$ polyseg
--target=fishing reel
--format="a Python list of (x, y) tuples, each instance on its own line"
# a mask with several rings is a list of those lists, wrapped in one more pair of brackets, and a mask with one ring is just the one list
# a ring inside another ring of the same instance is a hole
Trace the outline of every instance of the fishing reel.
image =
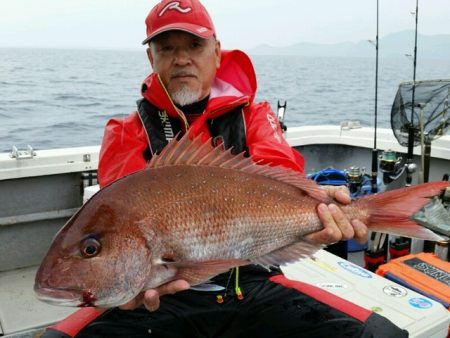
[[(372, 179), (370, 175), (366, 173), (365, 168), (361, 168), (353, 166), (344, 170), (345, 175), (346, 179), (346, 184), (350, 192), (351, 198), (356, 198), (365, 195), (372, 194)], [(381, 181), (377, 178), (377, 191), (381, 191)]]
[(365, 172), (365, 170), (358, 167), (353, 166), (346, 170), (345, 171), (345, 172), (347, 180), (347, 185), (351, 194), (356, 194), (359, 190), (360, 192), (363, 182), (363, 176)]
[(415, 172), (417, 168), (416, 164), (411, 162), (404, 165), (402, 163), (402, 157), (397, 155), (396, 151), (390, 150), (386, 150), (388, 151), (383, 151), (380, 157), (380, 163), (379, 167), (383, 174), (383, 183), (388, 184), (398, 179), (405, 171), (409, 174), (411, 174)]

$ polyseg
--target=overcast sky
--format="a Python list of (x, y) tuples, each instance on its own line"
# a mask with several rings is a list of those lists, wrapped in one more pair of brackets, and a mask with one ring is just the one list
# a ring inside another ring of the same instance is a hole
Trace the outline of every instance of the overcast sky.
[[(218, 36), (222, 43), (223, 48), (250, 48), (263, 43), (281, 47), (301, 42), (331, 43), (374, 39), (376, 34), (376, 0), (203, 0), (215, 23)], [(140, 43), (145, 37), (144, 20), (150, 8), (159, 1), (151, 0), (0, 0), (0, 47), (7, 46), (104, 48), (140, 48)], [(416, 0), (380, 0), (380, 38), (390, 33), (414, 28), (414, 16), (410, 13), (415, 10)], [(450, 34), (450, 0), (419, 0), (419, 32), (426, 35), (439, 34)]]

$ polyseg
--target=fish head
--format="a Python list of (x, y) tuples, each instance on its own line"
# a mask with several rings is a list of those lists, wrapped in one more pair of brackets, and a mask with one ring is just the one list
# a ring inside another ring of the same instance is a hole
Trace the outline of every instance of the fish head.
[(151, 251), (148, 245), (148, 240), (134, 224), (135, 220), (129, 218), (134, 214), (126, 211), (118, 205), (108, 205), (103, 199), (95, 199), (86, 203), (67, 223), (56, 235), (36, 274), (34, 290), (40, 300), (56, 305), (71, 306), (85, 306), (112, 307), (124, 304), (132, 299), (142, 290), (151, 267)]

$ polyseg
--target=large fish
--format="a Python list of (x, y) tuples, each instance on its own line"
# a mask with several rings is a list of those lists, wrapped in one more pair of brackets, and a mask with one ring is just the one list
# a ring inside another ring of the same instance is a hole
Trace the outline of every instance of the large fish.
[[(146, 169), (127, 176), (103, 188), (84, 205), (57, 234), (36, 275), (35, 291), (41, 300), (61, 305), (112, 307), (126, 303), (143, 290), (156, 287), (174, 279), (185, 279), (194, 286), (232, 267), (254, 263), (266, 266), (294, 261), (301, 257), (311, 255), (322, 246), (304, 239), (305, 235), (323, 229), (316, 212), (317, 205), (321, 202), (329, 203), (329, 197), (320, 187), (297, 172), (283, 168), (257, 164), (242, 155), (235, 156), (219, 147), (213, 148), (210, 141), (205, 143), (198, 138), (191, 140), (187, 134), (180, 141), (172, 140), (159, 156), (154, 156)], [(342, 208), (350, 219), (357, 218), (366, 223), (372, 230), (433, 240), (442, 239), (429, 230), (416, 224), (410, 217), (448, 186), (449, 182), (435, 182), (361, 198)]]

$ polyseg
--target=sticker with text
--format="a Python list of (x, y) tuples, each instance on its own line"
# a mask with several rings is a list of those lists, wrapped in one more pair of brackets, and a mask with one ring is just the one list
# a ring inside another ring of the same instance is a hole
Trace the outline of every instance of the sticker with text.
[(417, 297), (409, 299), (409, 304), (414, 307), (420, 309), (428, 309), (432, 307), (432, 302), (427, 299), (419, 297)]
[(388, 285), (383, 288), (383, 292), (388, 295), (394, 297), (398, 298), (405, 297), (408, 293), (406, 289), (400, 286), (394, 285)]
[(368, 278), (372, 278), (372, 275), (366, 270), (360, 267), (350, 263), (346, 261), (341, 261), (337, 263), (344, 269), (352, 273), (361, 277)]
[(318, 283), (317, 286), (324, 289), (346, 289), (348, 286), (346, 284), (330, 282), (325, 282), (321, 283)]

